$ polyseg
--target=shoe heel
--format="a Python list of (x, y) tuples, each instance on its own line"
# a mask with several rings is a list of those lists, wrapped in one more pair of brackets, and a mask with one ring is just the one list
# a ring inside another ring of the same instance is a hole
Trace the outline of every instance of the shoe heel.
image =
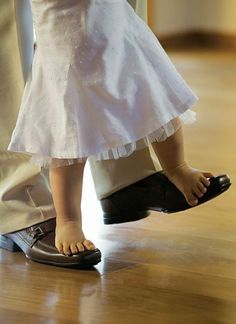
[(3, 235), (0, 235), (0, 248), (5, 249), (12, 252), (17, 252), (21, 251), (20, 247), (13, 241), (9, 238)]
[(134, 212), (130, 211), (128, 215), (120, 213), (111, 213), (107, 212), (103, 213), (103, 223), (106, 225), (112, 224), (116, 224), (135, 221), (145, 218), (150, 215), (150, 212), (147, 210), (143, 210), (145, 211), (136, 211)]

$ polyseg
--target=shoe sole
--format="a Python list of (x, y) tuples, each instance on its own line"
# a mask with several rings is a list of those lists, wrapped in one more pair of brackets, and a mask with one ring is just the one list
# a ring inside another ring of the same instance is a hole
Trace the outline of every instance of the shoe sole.
[[(101, 254), (95, 253), (92, 254), (85, 257), (87, 258), (83, 260), (83, 263), (62, 263), (45, 260), (40, 260), (32, 258), (30, 258), (26, 256), (28, 259), (39, 263), (47, 264), (62, 267), (66, 267), (84, 269), (88, 269), (94, 266), (100, 262), (101, 262)], [(68, 258), (70, 257), (69, 255)], [(96, 255), (97, 254), (99, 255)]]
[(123, 215), (121, 211), (121, 213), (104, 213), (103, 216), (103, 222), (105, 225), (116, 224), (122, 223), (136, 221), (147, 217), (151, 214), (150, 213), (148, 210), (145, 210), (141, 211), (131, 211), (127, 217), (127, 215)]

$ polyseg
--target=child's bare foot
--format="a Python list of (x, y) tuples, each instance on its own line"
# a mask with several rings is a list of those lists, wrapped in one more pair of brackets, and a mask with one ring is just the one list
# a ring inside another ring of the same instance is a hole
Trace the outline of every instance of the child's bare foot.
[(204, 172), (197, 169), (192, 168), (185, 163), (183, 164), (172, 170), (168, 172), (168, 171), (165, 172), (170, 181), (183, 193), (187, 202), (190, 206), (194, 206), (198, 204), (198, 198), (202, 197), (207, 190), (207, 188), (210, 184), (210, 181), (206, 178), (214, 176), (209, 172)]
[(79, 221), (63, 220), (57, 221), (56, 230), (55, 245), (59, 252), (68, 255), (77, 254), (86, 250), (93, 250), (96, 248), (94, 244), (89, 240), (86, 239), (83, 232), (81, 228), (81, 222)]

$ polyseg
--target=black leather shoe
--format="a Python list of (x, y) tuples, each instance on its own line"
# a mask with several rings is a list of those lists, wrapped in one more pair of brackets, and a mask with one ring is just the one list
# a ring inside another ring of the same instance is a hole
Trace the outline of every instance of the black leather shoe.
[(203, 197), (199, 199), (198, 205), (191, 207), (193, 206), (188, 205), (183, 195), (168, 179), (164, 174), (160, 171), (114, 193), (108, 197), (100, 200), (104, 215), (103, 214), (104, 224), (109, 224), (120, 223), (138, 220), (146, 217), (150, 214), (150, 210), (153, 210), (166, 213), (174, 213), (195, 207), (219, 195), (228, 189), (231, 185), (230, 178), (226, 175), (218, 175), (220, 176), (209, 178), (211, 183)]
[(51, 265), (66, 267), (75, 267), (73, 266), (84, 268), (90, 267), (100, 262), (101, 260), (101, 253), (99, 249), (97, 249), (90, 251), (87, 250), (83, 252), (69, 256), (60, 253), (55, 246), (55, 232), (56, 222), (55, 218), (43, 222), (32, 226), (22, 230), (9, 233), (0, 236), (0, 248), (2, 248), (14, 252), (23, 251), (26, 257), (31, 260), (34, 261)]

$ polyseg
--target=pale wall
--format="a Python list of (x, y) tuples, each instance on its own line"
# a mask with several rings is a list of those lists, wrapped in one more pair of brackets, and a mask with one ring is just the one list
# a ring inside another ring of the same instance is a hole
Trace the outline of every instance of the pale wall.
[(160, 35), (166, 35), (180, 33), (187, 31), (194, 30), (228, 33), (236, 34), (236, 0), (152, 0), (153, 7), (152, 28), (154, 32)]
[(230, 33), (236, 33), (236, 0), (202, 0), (204, 4), (200, 8), (200, 12), (199, 27), (203, 29), (223, 32)]

